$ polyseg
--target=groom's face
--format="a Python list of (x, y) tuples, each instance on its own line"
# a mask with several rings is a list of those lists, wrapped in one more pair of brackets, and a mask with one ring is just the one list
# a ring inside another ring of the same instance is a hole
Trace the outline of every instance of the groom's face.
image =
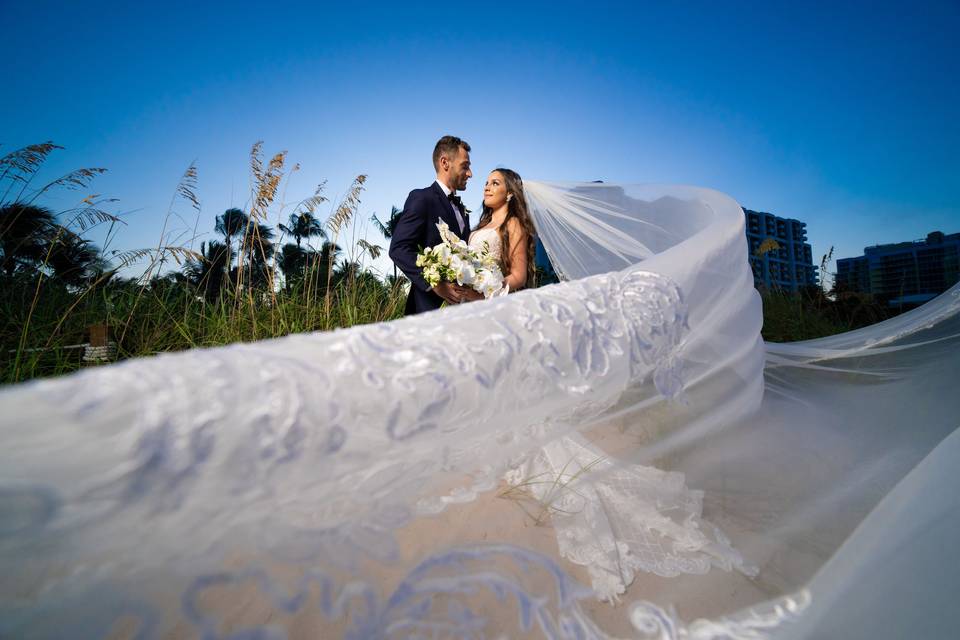
[(469, 153), (463, 147), (459, 147), (456, 156), (449, 160), (449, 181), (448, 186), (453, 190), (461, 191), (465, 189), (469, 178), (473, 176), (470, 166), (470, 158)]

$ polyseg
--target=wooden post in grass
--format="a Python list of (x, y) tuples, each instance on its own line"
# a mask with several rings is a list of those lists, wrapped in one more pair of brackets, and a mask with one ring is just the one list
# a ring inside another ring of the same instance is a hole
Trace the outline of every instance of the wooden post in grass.
[(106, 347), (108, 342), (109, 334), (109, 326), (105, 323), (91, 325), (88, 329), (90, 338), (89, 339), (89, 344), (93, 347)]
[(99, 323), (88, 327), (89, 336), (89, 341), (84, 350), (83, 362), (88, 363), (97, 363), (114, 360), (116, 357), (116, 344), (109, 340), (109, 326), (105, 323)]

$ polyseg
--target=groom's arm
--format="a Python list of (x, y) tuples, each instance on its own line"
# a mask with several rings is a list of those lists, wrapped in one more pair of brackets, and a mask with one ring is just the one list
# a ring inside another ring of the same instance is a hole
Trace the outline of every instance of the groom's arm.
[(425, 237), (428, 221), (427, 209), (425, 198), (417, 192), (411, 192), (405, 203), (392, 235), (389, 251), (389, 255), (392, 260), (411, 282), (415, 286), (426, 292), (431, 290), (430, 285), (424, 279), (420, 268), (415, 265), (418, 252)]

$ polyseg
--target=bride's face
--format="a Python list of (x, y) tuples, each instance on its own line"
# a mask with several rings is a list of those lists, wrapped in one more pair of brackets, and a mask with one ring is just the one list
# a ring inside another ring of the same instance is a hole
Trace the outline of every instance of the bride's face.
[(484, 188), (483, 206), (495, 210), (503, 206), (507, 200), (507, 190), (504, 178), (501, 173), (494, 171), (489, 175)]

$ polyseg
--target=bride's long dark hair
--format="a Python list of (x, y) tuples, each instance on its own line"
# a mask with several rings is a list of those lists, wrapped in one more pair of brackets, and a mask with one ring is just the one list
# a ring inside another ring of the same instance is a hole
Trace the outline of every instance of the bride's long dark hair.
[[(501, 269), (505, 277), (509, 274), (511, 266), (510, 237), (507, 224), (512, 218), (516, 218), (527, 235), (526, 241), (527, 271), (524, 287), (534, 287), (535, 267), (535, 255), (536, 237), (535, 228), (528, 212), (523, 190), (522, 178), (513, 170), (505, 168), (498, 168), (494, 170), (503, 177), (509, 199), (507, 205), (507, 215), (497, 230), (501, 244)], [(491, 223), (493, 210), (483, 205), (482, 211), (475, 230), (483, 228)]]

